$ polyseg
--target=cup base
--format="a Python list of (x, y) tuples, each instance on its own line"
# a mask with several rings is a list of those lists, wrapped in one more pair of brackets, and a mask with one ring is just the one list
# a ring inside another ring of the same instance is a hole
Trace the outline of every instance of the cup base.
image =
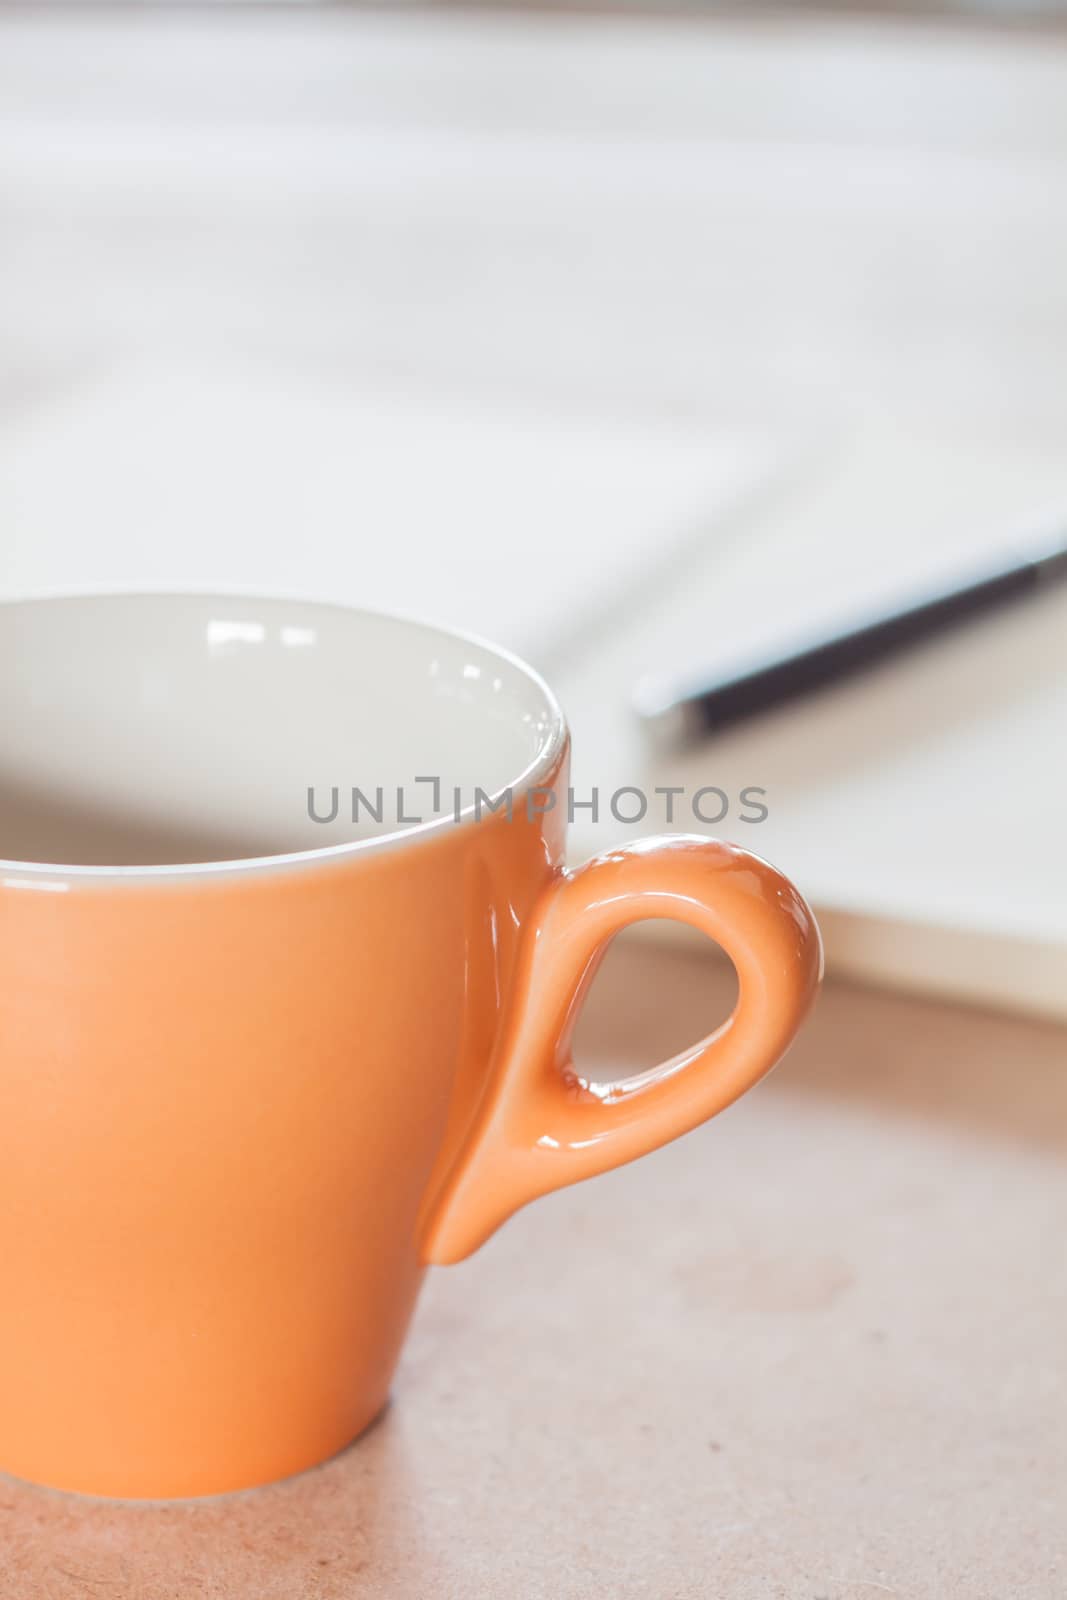
[(348, 1429), (335, 1447), (317, 1451), (306, 1460), (296, 1460), (275, 1470), (245, 1475), (213, 1471), (200, 1466), (181, 1475), (191, 1485), (186, 1488), (160, 1483), (158, 1487), (145, 1482), (143, 1473), (131, 1472), (127, 1482), (104, 1483), (102, 1474), (94, 1483), (88, 1480), (94, 1475), (21, 1469), (17, 1464), (0, 1463), (0, 1475), (26, 1487), (86, 1499), (143, 1504), (205, 1500), (242, 1494), (283, 1482), (325, 1467), (354, 1447), (384, 1417), (390, 1406), (391, 1396), (387, 1393), (353, 1430)]

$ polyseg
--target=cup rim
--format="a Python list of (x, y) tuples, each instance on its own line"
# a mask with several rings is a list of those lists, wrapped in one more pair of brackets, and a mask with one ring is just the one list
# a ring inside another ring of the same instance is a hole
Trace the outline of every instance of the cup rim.
[(466, 828), (487, 820), (483, 813), (510, 791), (516, 803), (556, 769), (569, 746), (570, 734), (558, 697), (541, 674), (518, 654), (474, 632), (451, 627), (409, 614), (290, 595), (252, 593), (238, 590), (144, 588), (55, 590), (42, 594), (0, 598), (0, 617), (9, 609), (45, 607), (55, 602), (130, 600), (288, 605), (355, 619), (370, 618), (486, 652), (526, 679), (544, 699), (551, 728), (543, 746), (517, 777), (493, 791), (488, 802), (471, 802), (459, 811), (359, 839), (308, 849), (207, 861), (148, 864), (99, 864), (44, 862), (0, 858), (0, 889), (65, 889), (69, 879), (87, 883), (174, 882), (205, 878), (215, 879), (318, 867), (358, 860), (415, 846), (450, 829)]

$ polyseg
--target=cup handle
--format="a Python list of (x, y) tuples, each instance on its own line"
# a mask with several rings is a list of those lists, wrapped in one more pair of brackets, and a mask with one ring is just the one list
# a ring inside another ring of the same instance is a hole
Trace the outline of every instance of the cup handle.
[[(460, 1261), (483, 1243), (511, 1214), (535, 1197), (620, 1165), (691, 1130), (733, 1102), (776, 1064), (796, 1033), (814, 998), (822, 973), (822, 947), (814, 916), (795, 887), (771, 866), (738, 846), (697, 836), (653, 838), (597, 857), (572, 873), (564, 873), (543, 892), (523, 932), (510, 1003), (485, 1092), (470, 1134), (434, 1200), (422, 1238), (423, 1261), (442, 1264)], [(631, 922), (662, 917), (691, 925), (721, 944), (736, 966), (739, 993), (734, 1011), (718, 1030), (672, 1060), (618, 1083), (587, 1083), (574, 1070), (569, 1045), (581, 1004), (611, 938)]]

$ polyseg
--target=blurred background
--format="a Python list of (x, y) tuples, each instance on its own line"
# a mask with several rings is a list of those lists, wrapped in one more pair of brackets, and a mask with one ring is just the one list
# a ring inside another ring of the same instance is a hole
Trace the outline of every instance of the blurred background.
[[(575, 856), (634, 835), (605, 805), (618, 785), (715, 784), (731, 802), (718, 830), (781, 862), (817, 904), (835, 971), (1000, 1005), (1064, 1014), (1067, 952), (1064, 596), (1049, 592), (849, 683), (685, 748), (657, 748), (631, 709), (639, 682), (714, 675), (1027, 545), (1067, 517), (1067, 44), (1055, 4), (916, 4), (878, 7), (570, 5), (5, 5), (0, 23), (0, 593), (175, 586), (324, 597), (427, 616), (488, 635), (530, 657), (557, 684), (575, 730), (575, 787), (602, 789), (601, 817), (578, 813)], [(766, 791), (766, 820), (742, 821), (736, 798), (746, 786)]]

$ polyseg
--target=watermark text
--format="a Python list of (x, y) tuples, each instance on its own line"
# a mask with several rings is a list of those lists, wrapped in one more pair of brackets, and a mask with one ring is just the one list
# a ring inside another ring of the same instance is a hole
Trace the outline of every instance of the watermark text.
[(400, 785), (309, 785), (306, 792), (307, 815), (312, 822), (326, 826), (339, 822), (401, 828), (449, 817), (456, 822), (498, 815), (511, 823), (519, 818), (530, 822), (555, 810), (565, 811), (568, 824), (579, 818), (594, 824), (609, 820), (622, 827), (654, 824), (715, 826), (729, 821), (757, 825), (769, 817), (768, 792), (764, 786), (748, 784), (730, 789), (710, 784), (691, 789), (682, 785), (622, 785), (610, 790), (595, 785), (582, 792), (569, 784), (565, 790), (553, 787), (506, 788), (496, 792), (445, 784), (439, 776), (419, 775)]

